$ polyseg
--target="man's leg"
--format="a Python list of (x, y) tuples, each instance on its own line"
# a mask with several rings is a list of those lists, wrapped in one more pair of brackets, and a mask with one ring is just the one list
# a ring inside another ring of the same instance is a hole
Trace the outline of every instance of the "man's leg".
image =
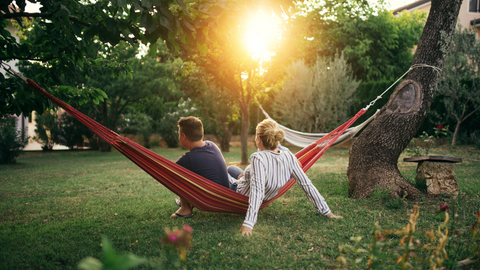
[(180, 197), (181, 206), (175, 213), (171, 215), (172, 218), (181, 217), (192, 217), (193, 215), (193, 211), (192, 207), (184, 198)]

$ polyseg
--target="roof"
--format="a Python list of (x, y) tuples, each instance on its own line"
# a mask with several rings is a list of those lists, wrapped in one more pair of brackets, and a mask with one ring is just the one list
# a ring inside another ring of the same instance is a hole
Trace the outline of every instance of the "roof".
[(394, 10), (393, 11), (394, 16), (395, 14), (399, 13), (404, 10), (410, 10), (418, 7), (431, 2), (432, 1), (424, 0), (420, 0), (408, 5), (398, 8)]

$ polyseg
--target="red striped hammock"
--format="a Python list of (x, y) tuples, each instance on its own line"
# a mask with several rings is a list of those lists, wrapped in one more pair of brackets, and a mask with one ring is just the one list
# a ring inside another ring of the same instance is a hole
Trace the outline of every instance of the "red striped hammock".
[[(115, 133), (45, 91), (30, 79), (26, 79), (26, 83), (33, 89), (44, 95), (77, 119), (133, 162), (174, 193), (184, 198), (197, 208), (203, 211), (231, 213), (246, 213), (249, 203), (249, 198), (211, 181), (188, 170), (142, 146), (130, 140)], [(303, 166), (305, 173), (335, 141), (339, 137), (362, 115), (367, 111), (363, 108), (351, 119), (314, 143), (305, 148), (296, 154)], [(260, 208), (261, 210), (277, 198), (283, 195), (296, 183), (292, 177), (286, 185), (282, 187), (274, 198), (264, 202)]]

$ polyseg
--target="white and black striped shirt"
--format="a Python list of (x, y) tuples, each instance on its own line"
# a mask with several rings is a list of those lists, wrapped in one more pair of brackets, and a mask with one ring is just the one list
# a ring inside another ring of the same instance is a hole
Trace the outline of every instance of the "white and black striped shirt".
[(307, 197), (321, 214), (326, 215), (330, 213), (330, 209), (324, 199), (300, 167), (295, 156), (285, 147), (279, 146), (279, 153), (267, 150), (254, 153), (250, 156), (251, 164), (245, 170), (245, 175), (238, 180), (234, 181), (237, 185), (236, 191), (244, 195), (249, 196), (249, 206), (243, 226), (253, 228), (257, 220), (259, 209), (263, 200), (269, 200), (276, 196), (280, 188), (282, 187), (293, 177), (304, 191)]

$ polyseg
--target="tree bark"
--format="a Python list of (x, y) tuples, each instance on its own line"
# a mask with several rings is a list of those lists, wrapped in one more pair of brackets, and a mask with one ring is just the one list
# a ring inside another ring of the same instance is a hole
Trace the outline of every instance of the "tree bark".
[(456, 144), (459, 128), (460, 130), (460, 126), (462, 122), (463, 121), (459, 121), (461, 120), (457, 118), (457, 122), (453, 136), (452, 140), (452, 144), (450, 145), (455, 146), (456, 146)]
[[(105, 100), (102, 104), (102, 116), (103, 124), (105, 127), (109, 127), (107, 102)], [(110, 152), (111, 150), (111, 145), (101, 138), (100, 137), (101, 152)]]
[(250, 119), (249, 108), (248, 104), (241, 103), (240, 106), (242, 121), (240, 140), (241, 142), (241, 164), (243, 165), (247, 165), (248, 163), (248, 149), (247, 145), (248, 141), (248, 134), (250, 123)]
[[(420, 127), (431, 104), (440, 75), (431, 67), (413, 68), (406, 78), (397, 86), (386, 105), (381, 109), (376, 118), (360, 135), (350, 149), (349, 165), (347, 172), (349, 183), (349, 195), (358, 198), (368, 198), (374, 189), (388, 190), (391, 195), (398, 197), (405, 197), (415, 200), (420, 196), (420, 191), (406, 181), (400, 172), (397, 165), (399, 157)], [(462, 0), (432, 0), (431, 9), (414, 58), (412, 65), (425, 64), (442, 69), (450, 43), (450, 39), (454, 31)]]

